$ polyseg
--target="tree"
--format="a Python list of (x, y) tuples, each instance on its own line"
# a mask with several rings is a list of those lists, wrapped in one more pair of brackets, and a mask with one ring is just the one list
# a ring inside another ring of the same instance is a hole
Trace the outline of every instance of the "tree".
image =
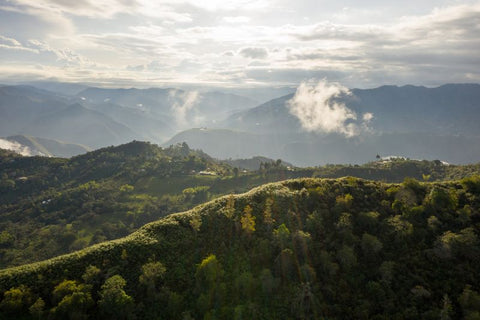
[(237, 178), (239, 174), (239, 169), (236, 167), (233, 168), (234, 177)]
[(32, 316), (37, 319), (41, 319), (43, 316), (45, 312), (44, 310), (45, 306), (45, 303), (43, 299), (42, 298), (38, 298), (34, 304), (33, 304), (29, 307), (29, 311)]
[(139, 283), (145, 287), (147, 291), (147, 296), (151, 297), (155, 295), (159, 285), (165, 274), (166, 270), (165, 266), (160, 262), (150, 262), (142, 265), (142, 273), (139, 277)]
[(283, 222), (278, 228), (273, 231), (273, 233), (275, 241), (282, 250), (288, 247), (288, 246), (290, 242), (290, 232), (286, 225)]
[(234, 216), (235, 210), (235, 198), (233, 194), (230, 194), (227, 199), (224, 212), (225, 216), (230, 219)]
[(106, 319), (131, 319), (134, 303), (133, 298), (127, 294), (123, 289), (127, 282), (119, 275), (114, 275), (106, 280), (102, 286), (99, 294), (100, 298), (98, 304), (102, 317)]
[(337, 252), (337, 259), (344, 270), (349, 270), (354, 266), (357, 264), (357, 258), (354, 250), (351, 246), (343, 245)]
[(33, 300), (33, 296), (30, 289), (23, 285), (18, 286), (20, 287), (14, 287), (8, 290), (4, 294), (4, 298), (0, 304), (0, 309), (8, 314), (12, 314), (21, 313), (25, 310), (32, 304)]
[(470, 285), (466, 285), (464, 289), (458, 300), (463, 312), (464, 318), (469, 320), (480, 319), (480, 295), (477, 291), (473, 290)]
[(267, 225), (271, 226), (275, 221), (275, 220), (272, 216), (272, 207), (274, 202), (272, 198), (268, 197), (266, 200), (263, 215), (263, 222)]
[(90, 266), (87, 266), (83, 275), (82, 274), (82, 278), (85, 283), (93, 286), (97, 284), (100, 280), (101, 274), (101, 270), (97, 267), (92, 265), (88, 265)]
[(202, 219), (200, 215), (198, 214), (197, 214), (193, 216), (190, 221), (190, 225), (195, 232), (196, 234), (199, 231), (202, 224)]
[(297, 319), (314, 319), (318, 318), (317, 311), (318, 302), (312, 291), (310, 283), (306, 282), (307, 283), (302, 283), (296, 288), (296, 292), (293, 298), (292, 304), (291, 308)]
[(70, 280), (65, 280), (57, 285), (54, 290), (52, 296), (53, 296), (53, 300), (57, 302), (57, 306), (52, 309), (52, 314), (55, 319), (88, 319), (88, 311), (94, 304), (90, 291), (90, 286), (84, 284), (80, 284), (76, 281)]
[(362, 236), (361, 245), (362, 249), (366, 255), (379, 253), (378, 252), (383, 248), (383, 245), (377, 237), (369, 234), (365, 232)]
[(453, 311), (452, 308), (451, 300), (449, 299), (448, 294), (445, 294), (442, 300), (442, 309), (440, 313), (440, 320), (449, 320), (451, 319), (452, 311)]
[(216, 256), (212, 254), (207, 257), (199, 264), (195, 275), (197, 288), (197, 292), (200, 294), (196, 304), (201, 314), (204, 314), (213, 308), (214, 309), (219, 309), (222, 304), (226, 289), (225, 285), (222, 282), (224, 274), (223, 268)]
[(242, 229), (248, 234), (252, 234), (255, 230), (255, 221), (256, 217), (252, 215), (252, 211), (253, 211), (250, 205), (247, 205), (244, 209), (244, 214), (241, 219), (241, 221)]

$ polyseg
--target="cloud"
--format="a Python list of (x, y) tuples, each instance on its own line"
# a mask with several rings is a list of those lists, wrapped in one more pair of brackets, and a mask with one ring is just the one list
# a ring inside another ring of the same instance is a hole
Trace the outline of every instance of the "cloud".
[(1, 42), (6, 45), (14, 46), (18, 46), (22, 45), (15, 39), (8, 37), (0, 35), (0, 42)]
[(179, 92), (173, 89), (170, 93), (170, 98), (179, 98), (174, 103), (171, 108), (175, 115), (176, 122), (179, 127), (184, 127), (188, 124), (187, 117), (188, 114), (194, 107), (200, 99), (200, 94), (196, 91)]
[(57, 59), (57, 61), (74, 64), (83, 65), (89, 64), (93, 65), (93, 63), (84, 57), (77, 54), (68, 48), (58, 49), (52, 47), (45, 42), (34, 39), (28, 41), (31, 48), (39, 52), (50, 53), (54, 55)]
[(77, 16), (98, 17), (108, 18), (118, 13), (131, 11), (137, 6), (135, 1), (105, 0), (98, 1), (78, 0), (74, 1), (56, 0), (15, 0), (11, 2), (26, 8), (29, 10), (33, 9), (35, 10), (59, 14), (69, 14)]
[(12, 0), (11, 3), (25, 8), (58, 13), (63, 15), (82, 16), (92, 18), (106, 18), (110, 19), (120, 14), (133, 15), (139, 14), (148, 17), (159, 18), (182, 23), (191, 22), (192, 18), (191, 14), (184, 11), (185, 6), (213, 12), (219, 11), (234, 12), (240, 9), (245, 10), (258, 10), (267, 8), (271, 1), (267, 0), (205, 0), (201, 1), (193, 0), (161, 0), (157, 1), (145, 0), (98, 0), (94, 1), (84, 0), (77, 0), (73, 1), (65, 0)]
[(33, 53), (39, 53), (39, 51), (35, 49), (26, 47), (21, 44), (20, 42), (15, 39), (8, 37), (0, 35), (0, 48), (10, 50), (25, 51)]
[(24, 156), (32, 156), (32, 153), (29, 147), (23, 145), (17, 142), (14, 142), (0, 138), (0, 148), (13, 151)]
[(310, 26), (293, 28), (291, 35), (303, 41), (322, 40), (334, 39), (335, 40), (363, 41), (373, 39), (377, 40), (383, 38), (387, 39), (387, 34), (385, 26), (369, 25), (359, 25), (337, 24), (329, 22), (323, 22)]
[[(273, 2), (269, 0), (204, 0), (200, 1), (196, 0), (185, 0), (183, 1), (191, 5), (205, 10), (212, 11), (227, 11), (248, 10), (258, 10), (266, 8)], [(173, 2), (178, 0), (163, 0), (169, 2)]]
[[(405, 6), (370, 2), (363, 4), (323, 4), (322, 13), (310, 9), (318, 4), (313, 1), (289, 2), (285, 0), (208, 0), (200, 2), (195, 0), (97, 0), (11, 0), (0, 3), (0, 29), (4, 30), (0, 39), (1, 78), (12, 77), (15, 69), (23, 72), (37, 74), (39, 66), (60, 80), (109, 82), (120, 79), (119, 85), (128, 82), (157, 84), (162, 81), (231, 84), (238, 85), (245, 84), (296, 85), (306, 79), (325, 77), (351, 87), (370, 87), (387, 83), (433, 85), (449, 82), (480, 82), (480, 22), (480, 1), (443, 0), (437, 4), (432, 0), (423, 3), (416, 9)], [(328, 8), (333, 8), (343, 16), (336, 19)], [(460, 5), (431, 8), (451, 3), (465, 3)], [(381, 19), (369, 19), (377, 14)], [(149, 64), (159, 60), (162, 64)], [(381, 16), (386, 11), (390, 17)]]
[(248, 23), (250, 20), (250, 18), (245, 16), (225, 16), (227, 17), (223, 17), (222, 20), (227, 23), (233, 23), (231, 24), (242, 23)]
[(366, 112), (368, 113), (363, 114), (362, 118), (364, 122), (368, 122), (367, 123), (371, 121), (374, 117), (372, 113)]
[(255, 47), (246, 47), (241, 49), (240, 48), (239, 54), (246, 58), (257, 59), (263, 59), (267, 58), (268, 54), (267, 50), (265, 48)]
[[(361, 134), (361, 126), (358, 122), (356, 113), (337, 100), (339, 98), (351, 95), (353, 94), (346, 88), (337, 83), (329, 83), (325, 80), (321, 80), (316, 84), (309, 82), (303, 82), (297, 89), (294, 97), (287, 102), (287, 106), (291, 114), (298, 118), (303, 129), (310, 132), (325, 133), (339, 133), (349, 137), (355, 136)], [(364, 123), (370, 121), (373, 117), (372, 113), (367, 113), (362, 116)]]

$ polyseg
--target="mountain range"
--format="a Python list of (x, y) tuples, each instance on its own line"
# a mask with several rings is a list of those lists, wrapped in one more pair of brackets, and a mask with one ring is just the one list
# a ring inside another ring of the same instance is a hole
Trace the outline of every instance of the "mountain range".
[(293, 113), (291, 102), (299, 91), (259, 104), (254, 98), (221, 91), (180, 90), (175, 88), (125, 89), (113, 89), (90, 87), (80, 85), (47, 83), (36, 86), (57, 91), (56, 92), (25, 85), (0, 87), (0, 136), (26, 135), (83, 145), (91, 149), (128, 142), (133, 139), (150, 141), (167, 146), (183, 142), (196, 149), (201, 149), (219, 159), (260, 157), (279, 158), (298, 166), (307, 166), (331, 163), (363, 163), (374, 159), (376, 155), (386, 156), (395, 155), (415, 159), (438, 159), (452, 163), (470, 163), (478, 161), (480, 154), (480, 88), (479, 84), (449, 84), (434, 88), (415, 86), (383, 86), (371, 89), (352, 89), (347, 93), (333, 95), (326, 100), (328, 109), (312, 110), (315, 121), (327, 122), (334, 105), (341, 106), (348, 116), (337, 130), (330, 131), (305, 127), (300, 115)]
[[(480, 156), (479, 138), (480, 130), (477, 124), (480, 120), (480, 84), (452, 84), (434, 88), (407, 86), (384, 86), (373, 89), (352, 89), (351, 94), (331, 98), (333, 102), (343, 105), (357, 115), (369, 113), (372, 117), (368, 124), (368, 128), (351, 137), (346, 137), (340, 133), (309, 132), (303, 128), (299, 119), (290, 112), (289, 103), (295, 94), (290, 94), (267, 102), (256, 107), (232, 115), (218, 126), (230, 130), (221, 132), (215, 129), (200, 131), (196, 129), (183, 132), (173, 137), (167, 144), (184, 140), (195, 148), (200, 148), (221, 158), (232, 157), (248, 157), (262, 149), (263, 155), (273, 158), (281, 158), (298, 165), (312, 165), (330, 163), (361, 163), (374, 159), (375, 155), (397, 155), (419, 159), (440, 159), (455, 163), (465, 163), (476, 162)], [(237, 146), (234, 152), (227, 146)], [(213, 145), (222, 145), (216, 150)]]

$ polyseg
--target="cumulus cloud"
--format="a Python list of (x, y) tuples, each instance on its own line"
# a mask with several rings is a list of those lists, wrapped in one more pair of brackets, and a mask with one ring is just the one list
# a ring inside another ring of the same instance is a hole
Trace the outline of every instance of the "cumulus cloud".
[(14, 142), (0, 138), (0, 148), (13, 151), (24, 156), (32, 156), (32, 153), (29, 147), (23, 145), (17, 142)]
[(267, 58), (268, 54), (267, 50), (265, 48), (257, 47), (246, 47), (241, 49), (240, 48), (239, 54), (246, 58), (257, 59), (263, 59)]
[(188, 123), (187, 118), (188, 114), (195, 106), (200, 99), (200, 95), (197, 91), (179, 92), (173, 89), (170, 93), (170, 98), (177, 98), (173, 104), (171, 108), (175, 115), (175, 119), (178, 126), (185, 127)]
[(373, 118), (373, 113), (365, 113), (362, 117), (363, 123), (357, 122), (357, 114), (344, 104), (336, 99), (339, 98), (352, 95), (349, 89), (337, 83), (329, 83), (324, 79), (315, 84), (311, 82), (303, 82), (297, 89), (294, 97), (287, 102), (287, 106), (291, 114), (298, 118), (303, 129), (310, 132), (325, 133), (339, 133), (348, 137), (352, 137), (360, 134), (363, 126)]

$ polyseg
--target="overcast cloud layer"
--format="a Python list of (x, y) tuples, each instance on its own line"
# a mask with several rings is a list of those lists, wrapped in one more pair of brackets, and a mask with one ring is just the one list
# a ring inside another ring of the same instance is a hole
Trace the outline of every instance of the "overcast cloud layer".
[(283, 0), (160, 0), (156, 1), (138, 0), (0, 0), (0, 82), (8, 82), (46, 79), (94, 83), (113, 86), (155, 86), (186, 83), (221, 86), (296, 85), (311, 78), (328, 79), (349, 87), (370, 87), (383, 84), (408, 84), (435, 85), (451, 82), (480, 82), (480, 1), (430, 0), (381, 1), (377, 0), (355, 1)]

